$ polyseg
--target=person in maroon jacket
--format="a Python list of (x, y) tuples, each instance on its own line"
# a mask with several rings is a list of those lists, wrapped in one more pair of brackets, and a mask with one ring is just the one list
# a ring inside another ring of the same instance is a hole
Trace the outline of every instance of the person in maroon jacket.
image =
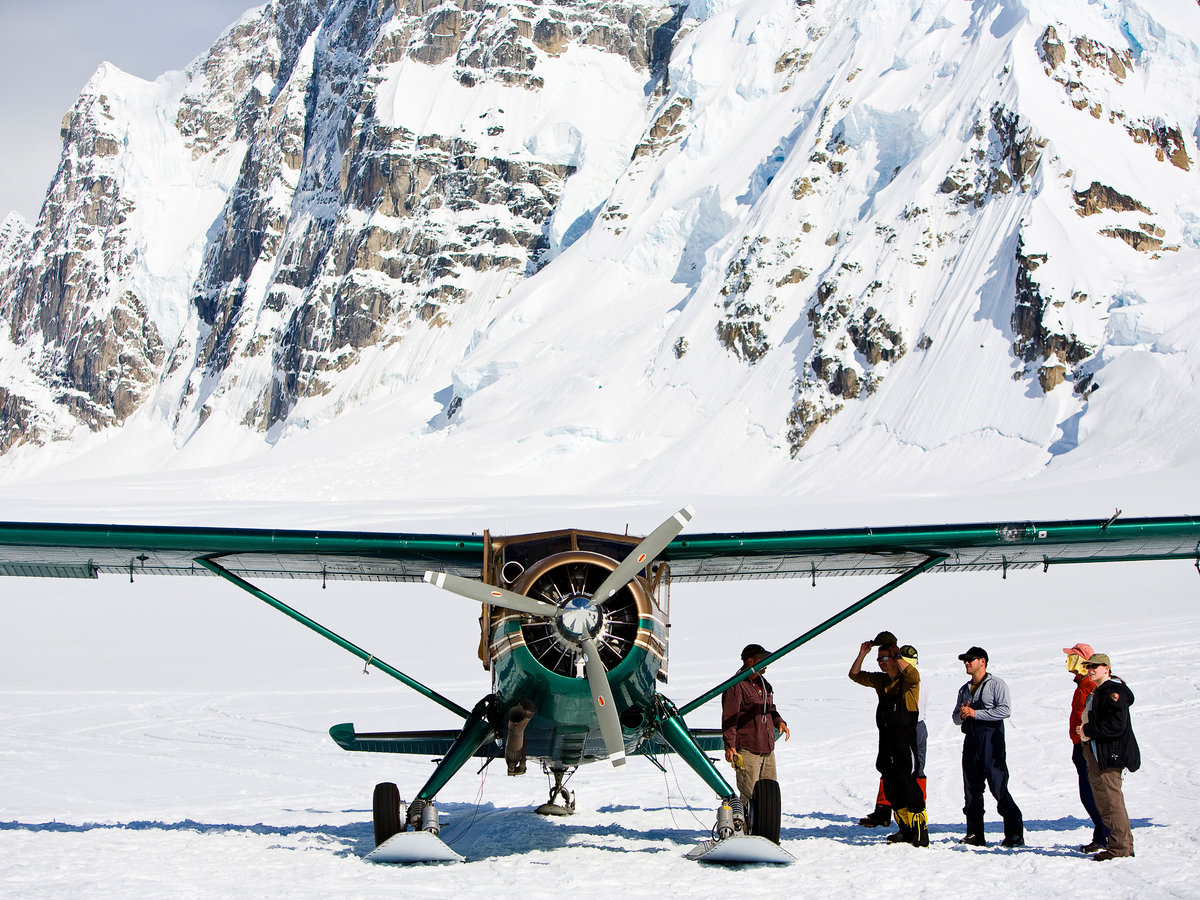
[(748, 808), (756, 783), (761, 779), (777, 780), (774, 750), (777, 733), (781, 733), (786, 741), (790, 739), (790, 730), (776, 709), (771, 685), (763, 676), (765, 668), (755, 668), (760, 661), (770, 654), (759, 644), (749, 644), (741, 653), (742, 666), (739, 672), (749, 668), (756, 671), (752, 675), (725, 691), (722, 700), (722, 726), (726, 760), (735, 770), (738, 791), (743, 805)]
[(1073, 695), (1069, 720), (1069, 732), (1073, 743), (1072, 760), (1077, 771), (1080, 799), (1093, 823), (1094, 827), (1092, 840), (1078, 849), (1085, 853), (1095, 853), (1105, 849), (1108, 842), (1109, 830), (1104, 823), (1093, 796), (1084, 750), (1078, 731), (1088, 696), (1096, 686), (1087, 676), (1086, 662), (1095, 652), (1090, 645), (1080, 642), (1069, 648), (1062, 648), (1067, 657), (1067, 669), (1073, 675), (1076, 687)]

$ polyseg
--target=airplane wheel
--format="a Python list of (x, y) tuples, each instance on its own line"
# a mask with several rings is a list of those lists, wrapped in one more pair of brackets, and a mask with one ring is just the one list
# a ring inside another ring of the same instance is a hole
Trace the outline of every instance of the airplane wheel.
[(751, 801), (751, 826), (750, 833), (765, 837), (778, 845), (780, 838), (781, 800), (778, 782), (770, 779), (760, 779), (755, 786)]
[(393, 783), (380, 783), (375, 786), (373, 798), (373, 816), (375, 843), (377, 847), (405, 828), (403, 806), (397, 786)]

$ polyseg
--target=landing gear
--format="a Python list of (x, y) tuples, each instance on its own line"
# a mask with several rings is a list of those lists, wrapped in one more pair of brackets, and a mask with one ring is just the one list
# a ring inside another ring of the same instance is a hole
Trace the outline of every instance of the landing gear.
[(557, 767), (546, 768), (548, 776), (553, 776), (553, 784), (550, 790), (548, 802), (538, 807), (536, 813), (543, 815), (555, 815), (562, 816), (573, 815), (575, 811), (575, 796), (574, 792), (567, 790), (564, 783), (574, 774), (575, 768)]
[(397, 787), (394, 783), (380, 783), (375, 786), (373, 798), (373, 817), (375, 845), (378, 847), (394, 835), (405, 830), (404, 823), (406, 812)]
[[(693, 847), (686, 855), (690, 859), (710, 864), (737, 865), (751, 863), (790, 864), (795, 858), (778, 844), (780, 811), (778, 783), (774, 781), (760, 781), (756, 787), (749, 809), (743, 810), (739, 797), (732, 795), (724, 798), (718, 810), (717, 819), (712, 838)], [(751, 824), (751, 812), (755, 820)]]
[(747, 833), (764, 837), (776, 844), (780, 842), (781, 799), (778, 781), (768, 779), (760, 779), (755, 786), (750, 805)]
[(444, 843), (439, 837), (440, 825), (436, 806), (431, 802), (416, 800), (406, 808), (394, 783), (381, 783), (376, 785), (373, 798), (373, 815), (376, 846), (365, 858), (374, 862), (387, 863), (463, 862), (463, 857)]

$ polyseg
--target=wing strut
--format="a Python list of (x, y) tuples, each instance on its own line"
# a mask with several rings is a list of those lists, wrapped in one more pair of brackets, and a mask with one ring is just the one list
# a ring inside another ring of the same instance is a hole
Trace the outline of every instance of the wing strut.
[(776, 661), (872, 603), (916, 576), (934, 567), (948, 557), (944, 554), (931, 554), (926, 560), (903, 573), (880, 588), (816, 626), (763, 659), (756, 668), (749, 668), (733, 676), (679, 709), (677, 715), (682, 717), (702, 706), (728, 689), (752, 675), (757, 668), (762, 668)]
[(212, 558), (196, 558), (197, 563), (217, 575), (223, 578), (363, 660), (365, 672), (367, 666), (375, 667), (465, 720), (471, 719), (472, 713), (428, 687), (403, 673), (262, 590), (224, 568)]

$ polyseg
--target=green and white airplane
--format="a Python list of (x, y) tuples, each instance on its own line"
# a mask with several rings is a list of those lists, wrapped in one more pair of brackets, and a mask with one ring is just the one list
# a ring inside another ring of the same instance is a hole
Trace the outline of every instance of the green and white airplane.
[[(780, 803), (777, 783), (762, 782), (748, 811), (707, 754), (722, 752), (720, 731), (688, 728), (686, 717), (752, 673), (748, 668), (680, 706), (657, 690), (666, 680), (668, 613), (663, 591), (673, 582), (866, 575), (887, 579), (880, 587), (765, 657), (755, 668), (766, 667), (925, 571), (998, 570), (1134, 560), (1194, 560), (1200, 569), (1200, 519), (1188, 517), (997, 523), (801, 531), (681, 534), (694, 512), (686, 506), (644, 538), (571, 529), (518, 536), (416, 534), (0, 522), (0, 576), (96, 578), (100, 575), (218, 575), (426, 697), (462, 720), (460, 727), (444, 731), (357, 733), (351, 723), (333, 726), (330, 736), (346, 750), (416, 754), (439, 758), (432, 774), (406, 806), (393, 783), (377, 784), (374, 798), (375, 860), (397, 862), (462, 859), (438, 838), (437, 794), (471, 757), (503, 758), (510, 774), (522, 774), (529, 758), (539, 760), (554, 780), (549, 799), (538, 811), (565, 814), (574, 810), (574, 797), (564, 783), (580, 764), (606, 760), (619, 767), (630, 757), (676, 753), (714, 792), (719, 803), (714, 837), (688, 855), (710, 862), (788, 862), (792, 857), (779, 846)], [(267, 593), (254, 582), (276, 578), (425, 582), (483, 605), (480, 659), (491, 674), (491, 690), (469, 711)]]

